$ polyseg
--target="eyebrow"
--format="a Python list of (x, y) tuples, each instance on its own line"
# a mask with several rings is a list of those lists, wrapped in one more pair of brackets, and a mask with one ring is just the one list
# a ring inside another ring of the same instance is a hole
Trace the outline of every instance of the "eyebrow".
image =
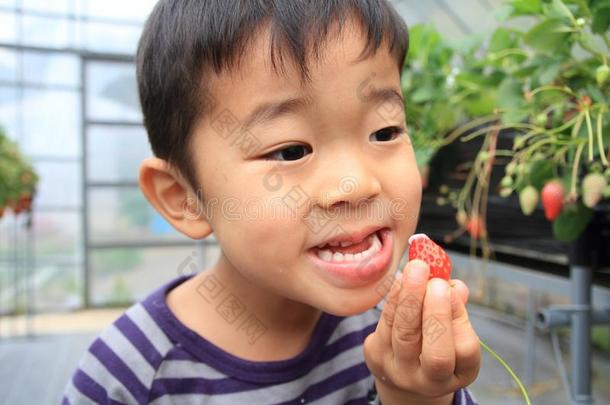
[[(300, 110), (312, 104), (313, 100), (309, 97), (295, 97), (279, 101), (271, 102), (263, 102), (252, 111), (244, 120), (242, 125), (242, 129), (245, 133), (257, 125), (275, 120), (283, 116), (291, 114), (295, 114)], [(400, 92), (393, 88), (378, 88), (374, 87), (366, 96), (358, 95), (361, 100), (366, 103), (379, 104), (386, 102), (400, 102), (404, 106), (404, 99)]]

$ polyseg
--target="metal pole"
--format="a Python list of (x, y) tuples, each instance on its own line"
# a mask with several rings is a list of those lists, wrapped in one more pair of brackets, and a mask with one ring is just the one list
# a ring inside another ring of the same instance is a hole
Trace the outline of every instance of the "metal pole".
[(572, 393), (572, 403), (576, 405), (589, 405), (593, 403), (593, 399), (591, 393), (591, 317), (591, 295), (592, 269), (589, 267), (581, 265), (571, 265), (571, 270), (572, 304), (582, 306), (582, 310), (572, 313), (571, 336)]
[(536, 336), (535, 332), (536, 326), (535, 322), (537, 310), (537, 290), (530, 287), (528, 290), (526, 335), (527, 345), (527, 355), (526, 366), (524, 376), (524, 382), (527, 388), (532, 386), (534, 381), (535, 365), (535, 356), (536, 352), (535, 350)]

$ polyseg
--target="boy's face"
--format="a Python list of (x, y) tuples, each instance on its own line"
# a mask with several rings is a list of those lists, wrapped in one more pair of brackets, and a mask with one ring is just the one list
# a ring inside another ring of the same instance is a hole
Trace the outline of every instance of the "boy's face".
[[(281, 298), (304, 303), (336, 315), (350, 315), (370, 308), (379, 302), (392, 280), (409, 237), (415, 230), (421, 198), (421, 182), (413, 150), (406, 134), (393, 131), (391, 127), (406, 127), (403, 105), (396, 94), (384, 102), (372, 96), (375, 91), (389, 89), (402, 95), (399, 72), (394, 59), (384, 46), (369, 59), (353, 64), (366, 43), (353, 24), (345, 28), (343, 39), (329, 43), (319, 65), (311, 64), (311, 87), (301, 87), (297, 69), (288, 70), (288, 78), (274, 74), (269, 57), (269, 36), (260, 34), (239, 72), (219, 76), (212, 82), (212, 94), (217, 104), (212, 119), (199, 120), (194, 129), (193, 147), (195, 165), (205, 203), (202, 209), (223, 251), (216, 270), (238, 274), (249, 282), (249, 289), (260, 289), (260, 296)], [(363, 259), (360, 263), (323, 265), (312, 248), (339, 234), (355, 235), (382, 228), (389, 230), (380, 252)], [(305, 97), (312, 101), (308, 104), (293, 103), (291, 107), (277, 110), (274, 118), (267, 114), (247, 128), (248, 117), (261, 104)]]

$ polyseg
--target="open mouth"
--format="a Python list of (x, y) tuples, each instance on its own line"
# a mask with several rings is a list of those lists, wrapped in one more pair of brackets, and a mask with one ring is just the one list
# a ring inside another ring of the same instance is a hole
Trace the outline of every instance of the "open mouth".
[(342, 246), (336, 243), (332, 246), (328, 245), (319, 246), (308, 249), (307, 256), (311, 261), (316, 272), (328, 282), (339, 288), (357, 288), (378, 281), (386, 272), (392, 261), (394, 237), (391, 228), (385, 227), (370, 234), (358, 242), (350, 244), (344, 242)]
[(383, 248), (383, 239), (380, 232), (387, 228), (382, 228), (370, 234), (361, 241), (356, 243), (343, 242), (340, 244), (329, 245), (329, 243), (322, 247), (315, 247), (311, 250), (316, 254), (318, 258), (327, 262), (359, 262), (376, 254)]

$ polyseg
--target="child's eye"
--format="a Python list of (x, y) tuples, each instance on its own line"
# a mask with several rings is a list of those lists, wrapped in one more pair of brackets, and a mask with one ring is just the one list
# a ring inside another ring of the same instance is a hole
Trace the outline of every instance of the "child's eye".
[(393, 126), (391, 127), (387, 127), (375, 132), (370, 136), (381, 134), (381, 137), (387, 139), (380, 141), (382, 142), (386, 142), (391, 141), (397, 138), (406, 132), (404, 128), (397, 126)]
[(266, 160), (294, 161), (300, 159), (306, 155), (303, 152), (304, 149), (309, 149), (311, 152), (311, 148), (306, 145), (299, 144), (296, 144), (271, 152), (265, 156)]

